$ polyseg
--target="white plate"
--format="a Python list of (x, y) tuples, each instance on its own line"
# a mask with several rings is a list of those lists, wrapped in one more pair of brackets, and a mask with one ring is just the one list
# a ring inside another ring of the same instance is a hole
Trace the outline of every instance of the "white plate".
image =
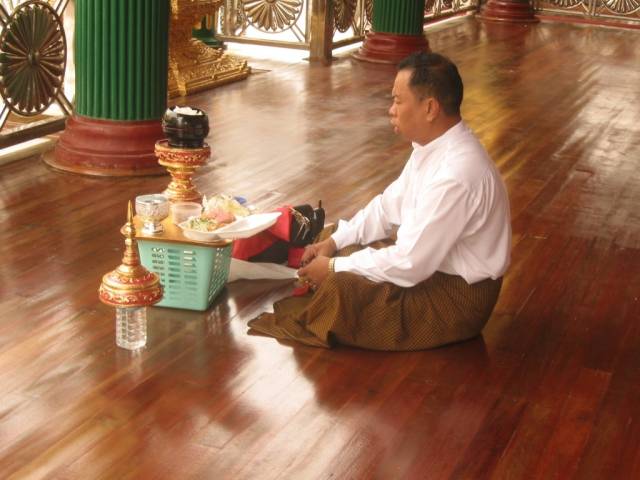
[(183, 222), (179, 225), (182, 229), (185, 236), (190, 239), (198, 241), (209, 242), (222, 239), (229, 240), (247, 238), (267, 229), (275, 224), (282, 212), (270, 212), (250, 215), (239, 219), (229, 224), (210, 232), (205, 232), (187, 228), (187, 221)]
[(207, 232), (191, 229), (186, 226), (186, 222), (179, 224), (182, 229), (184, 236), (192, 240), (204, 242), (208, 242), (219, 241), (220, 237), (214, 232)]
[(250, 215), (239, 219), (227, 225), (216, 230), (215, 232), (220, 238), (227, 239), (238, 239), (247, 238), (252, 236), (269, 228), (274, 225), (282, 212), (269, 212)]

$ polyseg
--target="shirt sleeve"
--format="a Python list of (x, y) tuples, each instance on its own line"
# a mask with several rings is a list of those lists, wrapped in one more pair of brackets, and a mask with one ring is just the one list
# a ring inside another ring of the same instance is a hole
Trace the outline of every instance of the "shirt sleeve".
[(452, 249), (464, 230), (477, 206), (477, 201), (465, 186), (453, 180), (444, 180), (429, 186), (429, 190), (423, 193), (416, 208), (403, 222), (398, 231), (396, 244), (382, 249), (366, 248), (347, 257), (338, 257), (335, 261), (335, 272), (346, 271), (358, 274), (376, 282), (390, 282), (403, 287), (410, 287), (430, 277), (438, 268), (448, 253)]
[(367, 244), (388, 237), (393, 226), (400, 224), (402, 202), (407, 183), (407, 171), (409, 167), (410, 159), (400, 176), (384, 190), (384, 192), (373, 199), (349, 221), (340, 220), (336, 231), (332, 237), (338, 249), (355, 244)]

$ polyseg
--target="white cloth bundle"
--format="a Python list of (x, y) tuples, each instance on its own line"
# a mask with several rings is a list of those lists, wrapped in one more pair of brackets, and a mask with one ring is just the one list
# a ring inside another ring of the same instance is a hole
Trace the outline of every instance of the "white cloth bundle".
[(298, 270), (274, 263), (262, 263), (245, 261), (232, 258), (230, 265), (230, 270), (228, 282), (231, 282), (242, 279), (296, 279)]

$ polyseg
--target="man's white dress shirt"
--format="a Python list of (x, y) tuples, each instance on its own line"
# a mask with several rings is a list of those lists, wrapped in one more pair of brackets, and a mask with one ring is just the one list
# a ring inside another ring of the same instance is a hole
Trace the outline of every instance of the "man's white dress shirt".
[(335, 261), (335, 271), (353, 272), (376, 282), (390, 282), (402, 287), (410, 287), (428, 278), (436, 271), (461, 276), (470, 284), (489, 278), (496, 279), (503, 275), (510, 261), (511, 233), (508, 194), (499, 173), (483, 147), (470, 129), (461, 121), (435, 140), (423, 146), (413, 143), (414, 149), (400, 176), (349, 221), (340, 220), (336, 231), (332, 236), (338, 249), (354, 244), (364, 245), (388, 237), (394, 225), (399, 226), (395, 245), (380, 249), (366, 248), (347, 257), (338, 257)]

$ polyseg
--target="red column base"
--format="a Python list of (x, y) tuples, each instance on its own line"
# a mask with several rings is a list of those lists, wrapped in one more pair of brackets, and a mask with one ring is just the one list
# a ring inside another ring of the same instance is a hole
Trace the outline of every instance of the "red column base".
[(482, 8), (480, 14), (475, 17), (481, 20), (488, 21), (519, 23), (535, 23), (540, 21), (535, 16), (534, 11), (532, 6), (528, 0), (489, 0)]
[(138, 176), (167, 174), (166, 169), (158, 164), (154, 151), (156, 141), (165, 137), (159, 120), (145, 121), (120, 121), (102, 120), (74, 115), (67, 120), (65, 131), (61, 134), (53, 154), (44, 156), (44, 161), (54, 168), (75, 173), (100, 176)]
[(363, 45), (358, 51), (353, 54), (353, 57), (359, 60), (376, 63), (396, 64), (410, 54), (419, 51), (429, 51), (428, 41), (424, 35), (402, 35), (387, 33), (380, 33), (371, 31), (367, 33)]

